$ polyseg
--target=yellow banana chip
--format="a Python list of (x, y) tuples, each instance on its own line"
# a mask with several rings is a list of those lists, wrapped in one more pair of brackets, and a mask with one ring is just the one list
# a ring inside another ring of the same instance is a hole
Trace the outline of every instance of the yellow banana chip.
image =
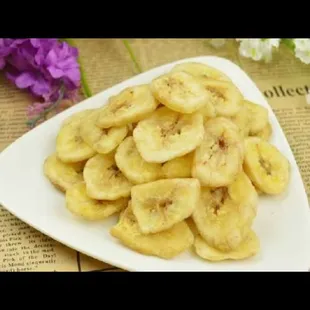
[(119, 127), (114, 127), (106, 129), (99, 128), (96, 124), (99, 114), (99, 109), (97, 109), (82, 120), (80, 128), (80, 134), (84, 141), (93, 149), (97, 152), (101, 154), (105, 154), (109, 153), (115, 149), (123, 140), (126, 136), (128, 132), (127, 126)]
[(120, 198), (129, 197), (132, 185), (132, 184), (122, 173), (117, 166), (114, 159), (114, 154), (109, 154), (105, 155), (101, 154), (97, 154), (86, 163), (83, 174), (86, 185), (87, 191), (88, 196), (94, 199), (101, 200), (115, 200)]
[(124, 90), (117, 95), (110, 98), (109, 103), (103, 106), (100, 110), (98, 119), (96, 123), (98, 127), (102, 128), (119, 127), (124, 126), (128, 124), (137, 122), (144, 118), (156, 109), (159, 103), (155, 99), (152, 94), (148, 85), (141, 85), (133, 87), (129, 87)]
[(102, 200), (95, 200), (91, 198), (87, 195), (86, 186), (84, 182), (73, 185), (66, 193), (66, 208), (74, 214), (87, 220), (93, 221), (102, 220), (110, 216), (123, 210), (127, 207), (128, 202), (128, 198), (123, 198), (116, 200), (112, 201)]
[(170, 179), (160, 180), (135, 186), (131, 188), (132, 208), (133, 212), (137, 219), (140, 228), (143, 233), (146, 234), (159, 232), (168, 229), (177, 223), (191, 216), (199, 201), (200, 189), (200, 185), (198, 180), (191, 178), (182, 178), (178, 179)]
[(134, 130), (133, 135), (136, 146), (143, 159), (148, 162), (159, 163), (163, 163), (177, 157), (185, 155), (193, 151), (202, 142), (204, 135), (203, 119), (202, 115), (198, 113), (192, 114), (183, 114), (170, 110), (166, 107), (162, 107), (154, 112), (151, 116), (139, 122)]
[(197, 255), (206, 260), (215, 262), (227, 260), (241, 260), (252, 257), (258, 253), (260, 249), (260, 244), (259, 240), (257, 236), (252, 229), (249, 234), (246, 238), (237, 248), (227, 252), (223, 252), (219, 250), (208, 245), (208, 243), (200, 236), (195, 237), (194, 247)]
[(57, 158), (56, 154), (52, 154), (45, 159), (44, 166), (44, 173), (47, 178), (59, 189), (64, 192), (70, 188), (74, 185), (83, 181), (83, 174), (82, 174), (85, 162), (73, 163), (72, 164), (68, 163), (64, 163)]
[(180, 254), (193, 245), (194, 237), (191, 231), (185, 221), (181, 221), (172, 227), (164, 231), (152, 234), (145, 235), (141, 231), (135, 216), (134, 215), (130, 203), (128, 207), (125, 211), (121, 213), (119, 221), (110, 231), (111, 235), (118, 239), (126, 246), (142, 254), (147, 255), (155, 256), (166, 259), (170, 259)]
[(129, 136), (121, 143), (116, 152), (115, 156), (115, 160), (118, 167), (122, 172), (128, 179), (130, 181), (135, 184), (139, 184), (154, 181), (160, 178), (162, 174), (162, 168), (160, 164), (147, 162), (142, 158), (137, 149), (134, 140), (132, 136)]
[(288, 186), (290, 174), (290, 168), (288, 160), (275, 146), (260, 138), (256, 137), (250, 137), (245, 140), (245, 149), (244, 170), (258, 189), (267, 194), (274, 195), (282, 193)]
[(61, 127), (56, 139), (56, 152), (61, 161), (67, 163), (71, 163), (83, 161), (88, 159), (95, 155), (96, 151), (92, 148), (86, 143), (85, 143), (80, 134), (80, 126), (83, 119), (89, 115), (93, 111), (87, 110), (75, 114), (66, 120)]
[(180, 157), (175, 158), (163, 164), (162, 168), (163, 174), (163, 176), (168, 179), (177, 178), (191, 178), (192, 176), (191, 172), (192, 168), (193, 160), (194, 153), (192, 152), (190, 153)]
[(258, 196), (251, 182), (244, 172), (241, 172), (234, 182), (226, 187), (213, 188), (201, 187), (201, 193), (200, 200), (193, 212), (192, 217), (200, 234), (203, 238), (210, 246), (222, 251), (230, 251), (238, 248), (248, 234), (254, 219), (256, 215), (257, 209)]

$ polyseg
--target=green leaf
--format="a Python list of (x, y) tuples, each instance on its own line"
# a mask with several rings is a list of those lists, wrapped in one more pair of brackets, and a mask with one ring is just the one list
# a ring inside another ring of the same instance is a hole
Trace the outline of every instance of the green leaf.
[(293, 39), (283, 39), (281, 40), (283, 44), (287, 46), (290, 50), (294, 51), (295, 47), (295, 45)]

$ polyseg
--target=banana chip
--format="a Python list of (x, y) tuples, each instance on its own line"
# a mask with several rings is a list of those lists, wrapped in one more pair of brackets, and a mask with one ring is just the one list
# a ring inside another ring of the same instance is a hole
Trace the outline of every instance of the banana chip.
[(227, 260), (241, 260), (255, 256), (259, 252), (260, 248), (260, 243), (258, 238), (254, 231), (250, 230), (249, 234), (243, 242), (235, 249), (227, 252), (223, 252), (212, 247), (208, 245), (208, 243), (200, 236), (195, 236), (194, 247), (197, 255), (206, 260), (215, 262)]
[(172, 68), (171, 72), (178, 72), (182, 71), (192, 75), (196, 77), (198, 77), (206, 79), (221, 80), (226, 81), (231, 81), (224, 73), (217, 69), (213, 67), (211, 67), (207, 65), (195, 62), (186, 62), (188, 63), (183, 63), (176, 65)]
[(117, 95), (110, 98), (109, 102), (100, 110), (98, 119), (96, 125), (101, 128), (119, 127), (124, 126), (128, 124), (137, 122), (145, 117), (156, 109), (159, 103), (155, 99), (152, 94), (148, 85), (139, 85), (141, 86), (129, 87), (127, 88)]
[(266, 126), (260, 131), (255, 133), (256, 134), (250, 134), (250, 136), (257, 137), (267, 141), (269, 141), (271, 137), (272, 133), (272, 127), (270, 122), (268, 122)]
[(239, 246), (247, 236), (257, 212), (257, 208), (258, 196), (251, 182), (244, 172), (241, 172), (234, 182), (226, 187), (213, 188), (201, 187), (201, 193), (200, 200), (193, 212), (192, 217), (202, 238), (212, 247), (222, 251), (230, 251), (239, 247)]
[(105, 154), (109, 153), (115, 149), (123, 140), (126, 136), (128, 132), (127, 126), (119, 127), (115, 127), (107, 129), (103, 129), (99, 128), (96, 124), (99, 114), (99, 109), (97, 109), (83, 119), (80, 126), (80, 134), (83, 140), (93, 149), (97, 152), (101, 154)]
[(75, 114), (66, 120), (62, 125), (56, 139), (56, 151), (57, 155), (62, 162), (67, 163), (81, 162), (90, 158), (96, 154), (96, 151), (92, 148), (86, 143), (85, 143), (80, 134), (80, 127), (82, 120), (89, 115), (93, 111), (87, 110)]
[(157, 99), (161, 103), (170, 109), (180, 113), (190, 114), (202, 109), (206, 105), (210, 99), (209, 94), (199, 82), (192, 76), (184, 72), (173, 72), (161, 76), (155, 79), (151, 83), (151, 90), (153, 94)]
[(129, 203), (128, 207), (125, 211), (121, 213), (119, 221), (110, 231), (111, 235), (118, 239), (126, 246), (142, 254), (147, 255), (156, 256), (165, 259), (170, 259), (180, 254), (192, 246), (194, 241), (194, 237), (191, 231), (185, 221), (181, 221), (172, 227), (164, 231), (158, 233), (145, 235), (141, 231), (135, 216), (133, 215), (131, 204)]
[(191, 173), (194, 153), (192, 151), (191, 153), (184, 155), (185, 156), (175, 158), (163, 164), (162, 169), (162, 171), (164, 178), (170, 179), (177, 178), (190, 178), (192, 177)]
[(244, 103), (246, 107), (248, 110), (248, 114), (250, 119), (249, 122), (250, 128), (249, 126), (249, 131), (250, 135), (252, 135), (259, 132), (265, 128), (266, 125), (267, 127), (268, 121), (268, 112), (266, 108), (260, 105), (254, 103), (248, 100), (245, 100)]
[(205, 79), (199, 79), (199, 81), (207, 92), (208, 92), (210, 101), (214, 107), (217, 115), (218, 116), (230, 117), (236, 115), (242, 107), (242, 95), (238, 88), (234, 84), (230, 82), (217, 80)]
[(128, 199), (124, 198), (112, 201), (95, 200), (91, 198), (87, 195), (86, 186), (84, 182), (73, 185), (66, 193), (66, 208), (74, 214), (87, 220), (93, 221), (102, 220), (108, 217), (125, 209), (128, 203)]
[(82, 174), (85, 162), (74, 163), (70, 164), (64, 163), (57, 158), (56, 154), (52, 154), (45, 159), (44, 166), (44, 174), (50, 181), (53, 184), (59, 189), (64, 192), (70, 188), (74, 185), (83, 181), (83, 174)]
[(255, 185), (260, 190), (264, 193), (274, 195), (284, 192), (288, 185), (290, 173), (289, 163), (285, 156), (273, 145), (263, 139), (255, 137), (250, 137), (245, 140), (245, 151), (244, 170)]
[(250, 127), (251, 127), (250, 123), (251, 119), (249, 115), (249, 111), (245, 104), (244, 103), (238, 113), (234, 116), (230, 118), (234, 124), (238, 127), (238, 130), (242, 138), (243, 137), (244, 138), (248, 136), (250, 132)]
[(225, 186), (231, 183), (242, 169), (242, 165), (244, 156), (244, 148), (243, 141), (239, 133), (237, 126), (230, 120), (219, 117), (205, 122), (205, 133), (203, 142), (196, 148), (193, 163), (192, 176), (196, 178), (201, 182), (202, 186), (207, 186), (214, 187)]
[(125, 139), (120, 145), (117, 150), (115, 156), (115, 160), (118, 167), (127, 178), (130, 181), (135, 184), (145, 183), (154, 181), (158, 179), (162, 176), (162, 168), (160, 164), (147, 162), (142, 158), (137, 149), (134, 140), (131, 136)]
[(170, 228), (174, 225), (191, 216), (199, 201), (200, 187), (199, 180), (187, 178), (189, 179), (182, 178), (184, 179), (176, 179), (160, 180), (132, 187), (131, 194), (132, 209), (137, 220), (142, 233), (146, 234), (159, 232)]
[(202, 142), (204, 135), (203, 119), (202, 115), (198, 113), (186, 115), (175, 112), (165, 107), (162, 107), (154, 112), (150, 117), (140, 121), (134, 130), (133, 135), (136, 146), (143, 159), (148, 162), (159, 163), (163, 163), (177, 157), (185, 155), (193, 151)]
[(116, 199), (129, 197), (132, 185), (132, 184), (123, 174), (119, 169), (116, 164), (114, 158), (114, 154), (106, 154), (108, 155), (97, 154), (86, 163), (83, 174), (86, 185), (87, 191), (88, 196), (94, 199), (101, 200), (116, 200)]

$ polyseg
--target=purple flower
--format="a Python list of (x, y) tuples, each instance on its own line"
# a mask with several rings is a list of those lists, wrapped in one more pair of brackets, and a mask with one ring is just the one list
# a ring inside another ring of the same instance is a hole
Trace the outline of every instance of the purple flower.
[(70, 46), (65, 42), (63, 42), (53, 49), (49, 51), (46, 57), (45, 63), (47, 67), (46, 67), (51, 76), (55, 79), (63, 79), (66, 87), (71, 90), (80, 87), (80, 78), (81, 78), (80, 74), (79, 65), (77, 61), (78, 52), (76, 48)]
[(80, 86), (80, 72), (79, 65), (77, 60), (78, 52), (76, 48), (72, 47), (65, 42), (60, 42), (56, 39), (39, 39), (33, 38), (31, 39), (0, 39), (0, 68), (6, 68), (6, 77), (18, 87), (22, 89), (29, 89), (34, 96), (41, 97), (44, 101), (55, 100), (59, 94), (60, 87), (64, 85), (69, 94), (65, 97), (70, 97)]
[(73, 100), (77, 98), (78, 90), (80, 88), (81, 78), (80, 69), (78, 61), (78, 50), (65, 42), (61, 42), (56, 39), (44, 39), (32, 38), (30, 39), (0, 39), (0, 69), (4, 70), (7, 78), (19, 88), (30, 91), (33, 96), (43, 101), (43, 103), (36, 103), (28, 108), (28, 112), (29, 116), (42, 113), (48, 108), (54, 105), (58, 99), (63, 98)]

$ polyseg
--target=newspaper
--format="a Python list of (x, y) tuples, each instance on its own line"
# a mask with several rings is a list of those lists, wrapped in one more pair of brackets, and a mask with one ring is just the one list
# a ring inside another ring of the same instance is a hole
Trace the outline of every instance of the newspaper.
[[(208, 40), (196, 39), (131, 39), (130, 44), (141, 66), (144, 71), (166, 63), (184, 58), (207, 55), (214, 55), (224, 57), (231, 60), (245, 70), (254, 81), (265, 96), (277, 116), (290, 144), (300, 169), (307, 192), (310, 200), (310, 155), (307, 151), (310, 147), (310, 66), (304, 65), (284, 49), (276, 53), (271, 64), (258, 63), (242, 57), (238, 53), (237, 46), (234, 40), (228, 40), (225, 46), (217, 49), (208, 44)], [(0, 205), (0, 271), (121, 271), (120, 269), (96, 260), (63, 245), (35, 230), (12, 215)], [(95, 94), (138, 73), (126, 49), (121, 40), (103, 39), (91, 40), (87, 39), (75, 40), (81, 55), (82, 64), (92, 93)], [(28, 104), (32, 102), (32, 98), (27, 93), (15, 88), (4, 77), (0, 75), (0, 151), (11, 143), (28, 130), (26, 123), (26, 109)]]

